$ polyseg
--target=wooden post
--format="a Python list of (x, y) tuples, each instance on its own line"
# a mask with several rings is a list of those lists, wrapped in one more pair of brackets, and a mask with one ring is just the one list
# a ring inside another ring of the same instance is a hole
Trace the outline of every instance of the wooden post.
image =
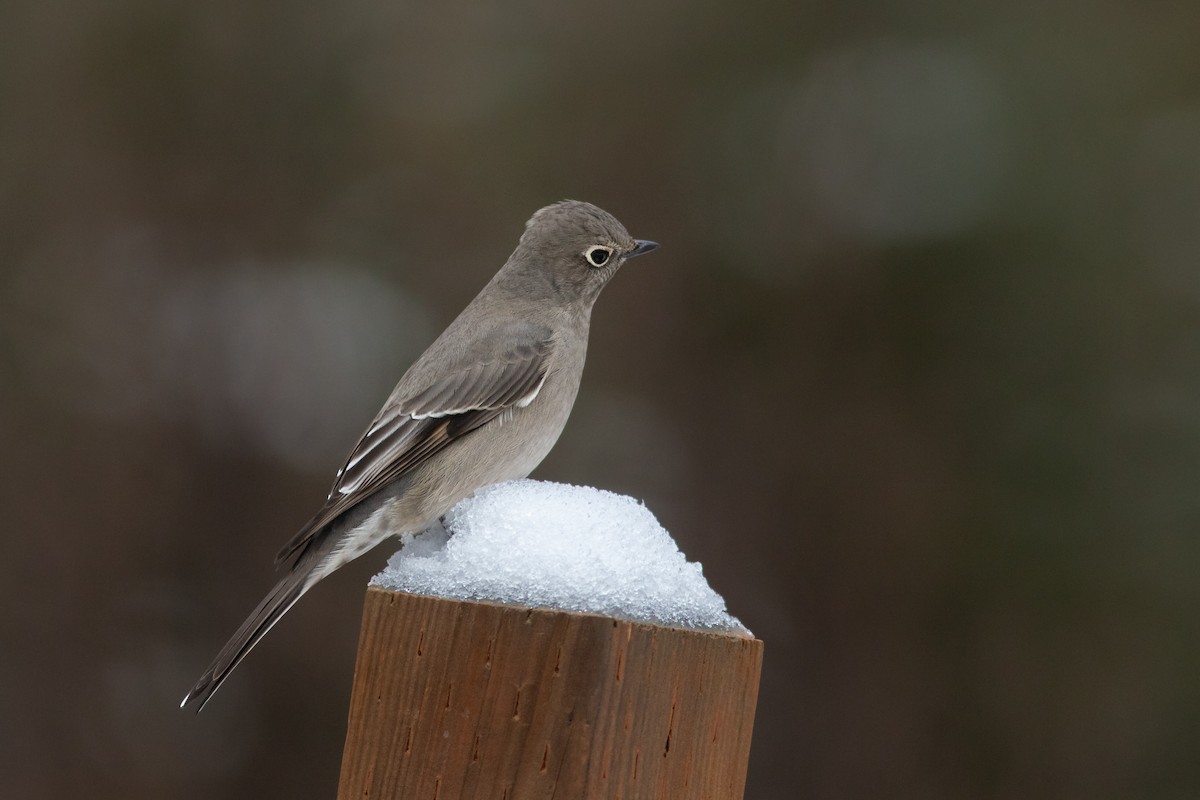
[(742, 799), (763, 650), (762, 641), (744, 636), (667, 628), (593, 615), (440, 599), (370, 588), (367, 592), (340, 782), (338, 800), (458, 800), (466, 798), (496, 800), (677, 798), (681, 800), (738, 800)]

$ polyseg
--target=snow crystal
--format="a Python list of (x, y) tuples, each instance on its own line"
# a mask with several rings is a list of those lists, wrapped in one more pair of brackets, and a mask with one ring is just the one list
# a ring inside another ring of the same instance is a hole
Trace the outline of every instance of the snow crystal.
[(403, 548), (391, 557), (385, 570), (372, 579), (371, 586), (459, 600), (478, 600), (592, 613), (671, 626), (750, 633), (726, 612), (724, 600), (706, 584), (700, 563), (689, 562), (646, 506), (629, 497), (593, 488), (521, 479), (487, 487), (456, 505), (438, 526), (418, 536), (405, 536)]

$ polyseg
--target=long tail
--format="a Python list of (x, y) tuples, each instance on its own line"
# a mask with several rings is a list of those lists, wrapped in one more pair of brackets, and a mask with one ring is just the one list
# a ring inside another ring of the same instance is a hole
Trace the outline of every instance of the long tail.
[(259, 604), (222, 649), (213, 662), (180, 704), (181, 709), (194, 706), (197, 714), (219, 688), (232, 671), (250, 651), (316, 581), (313, 574), (316, 564), (311, 560), (302, 559), (287, 575), (283, 577)]

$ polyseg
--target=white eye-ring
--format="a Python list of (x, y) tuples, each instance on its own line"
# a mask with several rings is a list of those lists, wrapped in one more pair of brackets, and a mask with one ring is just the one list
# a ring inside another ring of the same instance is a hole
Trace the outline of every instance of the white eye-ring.
[(592, 267), (600, 267), (607, 263), (613, 252), (612, 248), (601, 245), (595, 245), (588, 248), (584, 253), (585, 258)]

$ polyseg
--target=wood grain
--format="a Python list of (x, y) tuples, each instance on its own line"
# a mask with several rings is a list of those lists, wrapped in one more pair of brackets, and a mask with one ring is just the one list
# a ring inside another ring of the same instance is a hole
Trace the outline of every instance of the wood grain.
[(742, 799), (763, 650), (762, 642), (748, 637), (666, 628), (591, 615), (424, 597), (370, 588), (367, 592), (339, 789), (339, 800), (357, 798), (419, 800), (520, 800), (598, 798), (629, 800), (660, 798), (733, 800)]

